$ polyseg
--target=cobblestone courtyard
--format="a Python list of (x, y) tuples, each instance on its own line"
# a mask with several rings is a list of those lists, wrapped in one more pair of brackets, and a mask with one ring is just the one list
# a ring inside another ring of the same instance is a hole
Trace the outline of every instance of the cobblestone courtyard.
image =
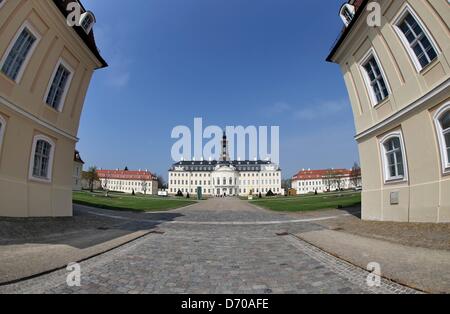
[[(61, 270), (29, 280), (11, 285), (0, 287), (0, 293), (231, 293), (256, 293), (260, 294), (273, 293), (411, 293), (415, 291), (387, 281), (383, 281), (381, 287), (369, 288), (366, 283), (368, 272), (342, 261), (290, 235), (298, 233), (322, 229), (313, 219), (300, 219), (296, 216), (273, 213), (250, 206), (246, 202), (235, 199), (217, 199), (203, 202), (190, 207), (171, 212), (177, 214), (177, 218), (170, 220), (164, 218), (169, 214), (148, 214), (112, 213), (128, 224), (142, 224), (158, 222), (157, 231), (133, 242), (81, 263), (81, 287), (68, 287), (66, 283), (67, 270)], [(109, 211), (97, 211), (96, 215), (108, 215)]]

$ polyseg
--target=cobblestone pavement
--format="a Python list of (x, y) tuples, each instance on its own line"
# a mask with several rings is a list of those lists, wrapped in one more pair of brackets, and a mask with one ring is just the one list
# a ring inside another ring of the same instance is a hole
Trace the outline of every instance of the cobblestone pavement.
[[(380, 287), (369, 288), (366, 283), (368, 272), (340, 260), (288, 234), (305, 232), (324, 228), (311, 221), (299, 222), (297, 217), (277, 214), (258, 209), (242, 201), (231, 199), (227, 200), (211, 200), (176, 212), (180, 214), (178, 218), (159, 224), (157, 232), (109, 252), (81, 263), (81, 287), (68, 287), (66, 283), (67, 270), (63, 270), (11, 285), (0, 287), (0, 293), (231, 293), (255, 293), (259, 294), (306, 293), (414, 293), (415, 291), (385, 280)], [(120, 213), (124, 220), (129, 219), (129, 224), (142, 223), (135, 214)], [(249, 223), (244, 225), (232, 223), (240, 221)], [(141, 219), (150, 219), (151, 215), (146, 216)], [(220, 221), (225, 224), (213, 224)], [(106, 211), (99, 214), (107, 215)]]

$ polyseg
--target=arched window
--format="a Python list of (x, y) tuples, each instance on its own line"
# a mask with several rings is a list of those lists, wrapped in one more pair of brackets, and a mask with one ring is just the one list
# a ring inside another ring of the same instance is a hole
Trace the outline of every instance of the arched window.
[(5, 132), (6, 125), (6, 121), (1, 115), (0, 118), (0, 153), (1, 151), (2, 143), (4, 134)]
[(407, 172), (405, 155), (405, 151), (402, 136), (400, 132), (396, 132), (390, 134), (383, 138), (381, 142), (383, 156), (382, 157), (384, 164), (385, 181), (399, 181), (407, 179)]
[(95, 17), (92, 12), (88, 11), (84, 13), (83, 13), (80, 18), (80, 25), (86, 33), (87, 34), (89, 34), (91, 31), (96, 21)]
[(55, 145), (52, 140), (42, 135), (38, 135), (33, 139), (32, 154), (30, 164), (30, 178), (46, 181), (51, 181), (52, 173), (52, 168)]
[(347, 3), (342, 6), (340, 12), (340, 16), (345, 25), (348, 26), (351, 22), (353, 19), (355, 15), (355, 8), (354, 6)]
[(436, 127), (438, 134), (438, 138), (440, 147), (442, 164), (444, 173), (450, 173), (450, 103), (446, 103), (436, 114), (435, 117), (435, 121)]

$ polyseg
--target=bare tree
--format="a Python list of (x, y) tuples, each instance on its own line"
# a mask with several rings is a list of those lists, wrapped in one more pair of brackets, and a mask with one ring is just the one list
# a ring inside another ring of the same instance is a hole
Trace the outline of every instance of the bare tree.
[(165, 180), (161, 175), (157, 175), (158, 187), (161, 189), (166, 189), (167, 187)]
[(336, 188), (336, 189), (340, 191), (342, 187), (342, 176), (336, 172), (335, 171), (333, 178), (333, 184)]
[(142, 182), (142, 189), (144, 193), (144, 195), (146, 195), (147, 189), (147, 183), (144, 179)]
[(355, 188), (360, 186), (361, 184), (361, 169), (358, 163), (356, 162), (355, 162), (352, 168), (352, 170), (350, 176), (350, 180), (352, 184)]
[(327, 169), (325, 174), (323, 178), (324, 183), (327, 188), (328, 191), (331, 191), (334, 184), (335, 178), (335, 171), (332, 169)]
[(99, 178), (97, 172), (97, 167), (93, 166), (95, 167), (90, 167), (87, 172), (83, 172), (83, 178), (87, 180), (88, 182), (89, 188), (92, 193), (94, 189), (94, 183), (97, 181), (99, 181)]
[(292, 187), (292, 179), (283, 179), (281, 182), (281, 187), (287, 191)]
[(103, 188), (105, 191), (105, 197), (109, 197), (109, 191), (108, 186), (109, 180), (109, 176), (110, 175), (106, 174), (104, 179), (104, 183)]

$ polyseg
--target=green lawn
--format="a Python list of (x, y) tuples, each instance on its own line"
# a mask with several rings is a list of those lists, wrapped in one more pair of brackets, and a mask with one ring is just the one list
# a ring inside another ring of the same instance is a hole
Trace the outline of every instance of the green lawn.
[(356, 206), (361, 204), (361, 193), (335, 193), (333, 194), (323, 194), (307, 196), (285, 197), (267, 198), (251, 201), (252, 204), (272, 210), (277, 211), (295, 212), (310, 211), (325, 209), (331, 209), (351, 207)]
[(180, 198), (166, 198), (154, 196), (149, 196), (139, 195), (133, 196), (125, 194), (114, 193), (110, 193), (109, 197), (105, 197), (105, 192), (101, 193), (97, 192), (92, 193), (88, 192), (73, 192), (73, 202), (77, 204), (107, 209), (120, 210), (147, 211), (154, 211), (174, 209), (196, 203), (197, 201)]

